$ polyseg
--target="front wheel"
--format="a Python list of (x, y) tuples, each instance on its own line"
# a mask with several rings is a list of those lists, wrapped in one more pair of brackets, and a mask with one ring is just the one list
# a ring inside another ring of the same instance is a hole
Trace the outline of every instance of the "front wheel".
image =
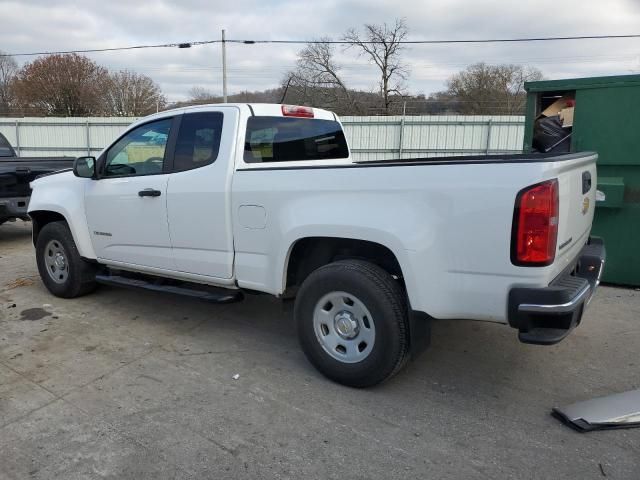
[(89, 293), (96, 288), (95, 276), (96, 270), (95, 266), (81, 258), (66, 222), (51, 222), (43, 227), (36, 240), (36, 258), (40, 277), (47, 288), (53, 295), (64, 298), (74, 298)]
[(366, 387), (380, 383), (399, 371), (408, 358), (409, 340), (407, 303), (403, 290), (393, 277), (377, 265), (362, 260), (342, 260), (324, 266), (311, 273), (303, 283), (296, 298), (294, 313), (302, 348), (310, 362), (322, 373), (330, 379), (349, 386)]

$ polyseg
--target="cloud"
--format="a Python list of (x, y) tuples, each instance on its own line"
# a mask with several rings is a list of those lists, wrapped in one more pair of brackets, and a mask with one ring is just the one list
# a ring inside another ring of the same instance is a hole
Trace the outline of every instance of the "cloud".
[[(3, 23), (0, 33), (0, 47), (7, 52), (45, 51), (219, 39), (221, 29), (226, 27), (228, 39), (307, 39), (328, 36), (338, 39), (346, 29), (368, 23), (392, 22), (395, 17), (406, 17), (412, 39), (450, 39), (639, 33), (640, 9), (635, 0), (610, 0), (606, 2), (586, 2), (578, 0), (522, 2), (490, 0), (471, 2), (464, 0), (433, 1), (349, 0), (308, 1), (304, 0), (249, 0), (221, 1), (201, 0), (163, 1), (86, 0), (82, 2), (67, 0), (30, 0), (26, 1), (0, 1)], [(447, 77), (468, 65), (477, 62), (525, 64), (538, 67), (550, 78), (630, 73), (640, 70), (640, 39), (505, 44), (424, 45), (407, 47), (403, 55), (411, 72), (407, 85), (412, 92), (428, 93), (444, 88)], [(184, 99), (194, 85), (221, 93), (221, 52), (218, 43), (186, 49), (155, 49), (89, 54), (94, 60), (112, 69), (128, 69), (149, 75), (157, 81), (171, 100)], [(254, 45), (228, 44), (229, 91), (258, 90), (277, 86), (287, 70), (293, 67), (298, 45)], [(372, 91), (377, 85), (376, 69), (351, 49), (345, 50), (338, 46), (336, 50), (347, 85)], [(29, 57), (19, 57), (20, 62), (29, 61)]]

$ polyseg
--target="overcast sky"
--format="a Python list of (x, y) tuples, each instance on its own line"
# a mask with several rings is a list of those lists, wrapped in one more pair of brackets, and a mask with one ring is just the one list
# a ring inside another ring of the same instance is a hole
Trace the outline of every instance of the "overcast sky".
[[(392, 22), (395, 17), (406, 17), (411, 40), (626, 34), (640, 34), (640, 0), (543, 0), (539, 1), (483, 0), (412, 1), (336, 0), (307, 1), (299, 0), (83, 0), (32, 0), (0, 1), (0, 49), (10, 53), (126, 46), (130, 45), (195, 41), (219, 38), (221, 29), (225, 28), (229, 39), (309, 39), (328, 36), (338, 39), (346, 29), (368, 23)], [(640, 39), (618, 39), (506, 44), (422, 45), (408, 47), (404, 54), (410, 73), (407, 85), (410, 92), (428, 94), (445, 88), (446, 78), (474, 62), (526, 64), (537, 67), (550, 79), (598, 75), (640, 73)], [(158, 82), (170, 101), (185, 99), (192, 87), (198, 86), (221, 94), (221, 53), (219, 43), (184, 49), (156, 49), (87, 54), (95, 61), (112, 69), (129, 69), (148, 75)], [(299, 45), (240, 45), (229, 44), (227, 49), (230, 93), (246, 90), (260, 90), (277, 86), (287, 70), (293, 67)], [(376, 70), (354, 52), (337, 46), (336, 52), (347, 86), (373, 91), (377, 84)], [(17, 57), (18, 62), (30, 61), (34, 57)]]

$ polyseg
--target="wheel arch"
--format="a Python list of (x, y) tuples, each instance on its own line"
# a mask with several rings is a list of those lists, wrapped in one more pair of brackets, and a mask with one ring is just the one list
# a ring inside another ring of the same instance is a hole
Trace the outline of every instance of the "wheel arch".
[(308, 275), (318, 268), (334, 261), (346, 259), (357, 259), (366, 260), (378, 265), (390, 274), (404, 281), (403, 271), (400, 261), (390, 247), (378, 242), (352, 237), (308, 236), (299, 238), (290, 245), (286, 257), (283, 273), (283, 287), (285, 292), (301, 285)]
[[(66, 212), (62, 212), (58, 210), (50, 209), (29, 210), (29, 216), (32, 222), (32, 241), (35, 247), (38, 237), (43, 227), (52, 222), (59, 221), (64, 221), (69, 228), (73, 239), (80, 254), (83, 258), (92, 259), (96, 259), (88, 230), (85, 225), (84, 230), (79, 231), (77, 225), (72, 221), (73, 213), (70, 215)], [(80, 221), (84, 221), (84, 216), (78, 217)]]
[(357, 259), (369, 261), (377, 265), (394, 277), (401, 283), (407, 298), (410, 344), (411, 354), (414, 358), (427, 348), (430, 343), (432, 317), (425, 312), (413, 310), (411, 304), (411, 290), (415, 287), (411, 277), (407, 278), (404, 274), (410, 274), (405, 264), (406, 258), (398, 258), (391, 247), (382, 243), (351, 237), (308, 236), (299, 238), (289, 246), (283, 272), (283, 297), (288, 298), (294, 297), (298, 288), (309, 274), (322, 266), (338, 260), (347, 259)]
[(58, 212), (45, 210), (39, 210), (35, 211), (29, 212), (29, 216), (32, 222), (32, 241), (34, 246), (36, 245), (37, 239), (40, 232), (44, 226), (50, 223), (57, 221), (64, 221), (69, 225), (68, 221), (64, 215)]

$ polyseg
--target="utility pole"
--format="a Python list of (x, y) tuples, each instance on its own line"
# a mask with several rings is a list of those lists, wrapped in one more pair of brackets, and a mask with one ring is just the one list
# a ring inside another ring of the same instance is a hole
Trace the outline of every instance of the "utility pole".
[(226, 48), (225, 31), (223, 28), (222, 33), (222, 63), (223, 85), (223, 102), (227, 104), (227, 82), (226, 59)]
[(402, 116), (400, 125), (399, 140), (399, 148), (398, 150), (399, 158), (402, 159), (403, 151), (403, 141), (405, 125), (406, 109), (406, 101), (404, 101), (403, 104)]

